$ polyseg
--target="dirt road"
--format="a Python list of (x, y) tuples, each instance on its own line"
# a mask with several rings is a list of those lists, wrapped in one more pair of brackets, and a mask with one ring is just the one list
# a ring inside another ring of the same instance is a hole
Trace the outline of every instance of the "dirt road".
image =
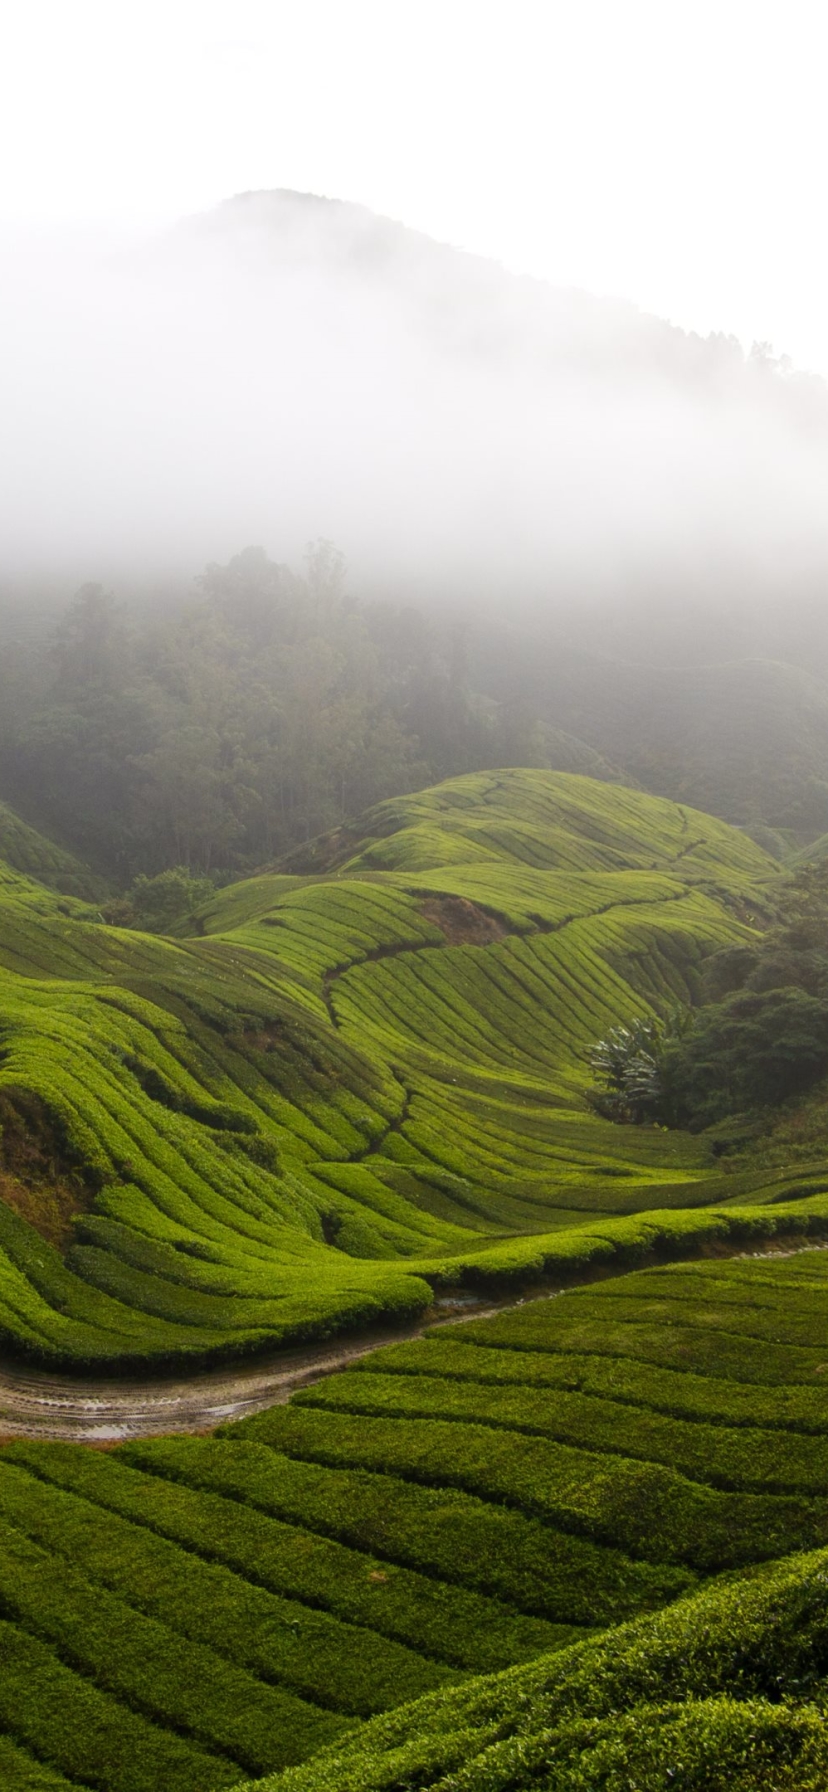
[[(348, 1339), (279, 1353), (220, 1368), (138, 1379), (88, 1379), (30, 1368), (6, 1359), (0, 1362), (0, 1436), (66, 1440), (103, 1444), (139, 1437), (210, 1430), (223, 1423), (286, 1401), (296, 1388), (327, 1375), (384, 1344), (404, 1341), (420, 1334), (422, 1324), (405, 1329), (373, 1330)], [(462, 1296), (455, 1300), (438, 1303), (428, 1318), (446, 1321), (493, 1311), (491, 1302)]]
[[(0, 1439), (22, 1437), (106, 1444), (139, 1437), (208, 1431), (223, 1423), (286, 1401), (294, 1390), (331, 1373), (382, 1345), (414, 1338), (430, 1323), (458, 1324), (465, 1318), (482, 1317), (533, 1298), (549, 1298), (562, 1291), (548, 1288), (529, 1291), (519, 1300), (497, 1303), (463, 1293), (438, 1300), (426, 1319), (405, 1330), (373, 1330), (351, 1338), (279, 1353), (234, 1365), (166, 1377), (114, 1380), (84, 1379), (0, 1361)], [(828, 1248), (824, 1241), (804, 1243), (782, 1238), (752, 1252), (725, 1247), (715, 1248), (715, 1255), (752, 1258), (789, 1256)], [(588, 1280), (623, 1272), (621, 1267), (595, 1272)]]

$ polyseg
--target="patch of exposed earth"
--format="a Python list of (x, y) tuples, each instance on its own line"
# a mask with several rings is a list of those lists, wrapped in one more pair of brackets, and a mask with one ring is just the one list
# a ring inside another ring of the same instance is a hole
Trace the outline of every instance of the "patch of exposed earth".
[[(380, 1346), (414, 1338), (423, 1330), (423, 1323), (413, 1327), (371, 1331), (336, 1342), (278, 1353), (216, 1368), (135, 1379), (92, 1379), (32, 1368), (6, 1359), (0, 1362), (0, 1440), (18, 1437), (74, 1441), (105, 1445), (140, 1437), (209, 1431), (221, 1424), (287, 1401), (295, 1389), (328, 1375)], [(438, 1302), (429, 1317), (431, 1323), (496, 1311), (491, 1302), (461, 1294)]]
[[(538, 1298), (550, 1299), (564, 1290), (547, 1286), (526, 1290), (522, 1297), (498, 1302), (463, 1291), (445, 1294), (419, 1323), (408, 1328), (376, 1329), (335, 1342), (276, 1353), (217, 1368), (136, 1379), (83, 1379), (0, 1360), (0, 1442), (16, 1437), (71, 1441), (104, 1446), (135, 1438), (184, 1433), (199, 1434), (277, 1404), (285, 1404), (296, 1389), (328, 1376), (381, 1346), (418, 1337), (427, 1325), (461, 1323), (464, 1319), (486, 1317)], [(828, 1242), (779, 1238), (755, 1252), (715, 1243), (697, 1252), (698, 1257), (732, 1257), (745, 1260), (785, 1257), (828, 1248)], [(625, 1272), (605, 1267), (582, 1279), (592, 1281)]]

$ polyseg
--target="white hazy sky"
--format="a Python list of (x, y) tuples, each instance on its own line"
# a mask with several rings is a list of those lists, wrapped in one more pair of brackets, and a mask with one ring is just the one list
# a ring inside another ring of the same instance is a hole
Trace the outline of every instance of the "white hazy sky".
[(0, 224), (115, 223), (146, 225), (206, 208), (241, 190), (282, 186), (358, 201), (444, 240), (498, 258), (514, 269), (629, 298), (690, 328), (731, 330), (747, 342), (767, 338), (801, 364), (828, 374), (828, 251), (825, 240), (828, 9), (821, 0), (461, 0), (0, 0)]

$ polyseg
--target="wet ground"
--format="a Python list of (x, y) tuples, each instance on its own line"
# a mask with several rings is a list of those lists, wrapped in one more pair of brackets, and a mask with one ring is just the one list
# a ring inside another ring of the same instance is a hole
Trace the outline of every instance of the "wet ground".
[[(295, 1389), (329, 1374), (382, 1345), (417, 1337), (424, 1323), (405, 1329), (376, 1329), (348, 1339), (278, 1353), (212, 1369), (136, 1379), (105, 1380), (30, 1368), (9, 1360), (0, 1361), (0, 1436), (66, 1440), (103, 1444), (156, 1435), (208, 1431), (223, 1423), (286, 1401)], [(493, 1311), (491, 1302), (462, 1295), (437, 1303), (429, 1316), (430, 1324)]]
[[(531, 1290), (518, 1299), (497, 1304), (462, 1292), (439, 1299), (422, 1322), (407, 1329), (370, 1330), (349, 1339), (280, 1352), (213, 1369), (136, 1379), (83, 1379), (0, 1360), (0, 1438), (22, 1437), (106, 1444), (155, 1435), (208, 1432), (223, 1423), (287, 1401), (295, 1389), (326, 1376), (383, 1345), (417, 1337), (427, 1324), (461, 1322), (464, 1318), (483, 1317), (533, 1298), (549, 1298), (558, 1291), (548, 1288)], [(745, 1258), (781, 1257), (828, 1249), (826, 1241), (802, 1242), (781, 1238), (754, 1252), (723, 1246), (708, 1254)], [(597, 1274), (624, 1273), (618, 1269)]]

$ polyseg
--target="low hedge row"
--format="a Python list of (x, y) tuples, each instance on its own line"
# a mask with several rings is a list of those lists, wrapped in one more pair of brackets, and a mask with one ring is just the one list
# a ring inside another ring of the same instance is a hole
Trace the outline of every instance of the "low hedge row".
[(0, 1604), (7, 1618), (54, 1647), (64, 1662), (155, 1724), (190, 1737), (212, 1752), (228, 1755), (249, 1772), (263, 1772), (302, 1758), (341, 1731), (341, 1721), (308, 1705), (283, 1688), (268, 1685), (192, 1638), (185, 1650), (163, 1622), (147, 1616), (83, 1574), (64, 1556), (58, 1558), (0, 1519)]
[[(381, 1649), (354, 1627), (297, 1601), (283, 1598), (95, 1501), (36, 1478), (4, 1457), (0, 1474), (0, 1516), (127, 1602), (181, 1636), (202, 1643), (258, 1676), (288, 1687), (303, 1700), (351, 1716), (368, 1716), (399, 1702), (401, 1686), (410, 1698), (442, 1682), (445, 1673), (385, 1638)], [(313, 1713), (307, 1704), (299, 1712), (306, 1729), (312, 1726)], [(330, 1719), (319, 1710), (319, 1730), (324, 1733)]]
[(667, 1285), (649, 1288), (646, 1298), (643, 1292), (616, 1293), (616, 1297), (610, 1301), (605, 1298), (599, 1304), (595, 1296), (576, 1296), (569, 1310), (573, 1317), (579, 1313), (592, 1316), (605, 1315), (613, 1322), (655, 1323), (665, 1327), (676, 1323), (689, 1330), (698, 1330), (776, 1345), (781, 1344), (828, 1352), (828, 1330), (823, 1313), (819, 1318), (798, 1317), (797, 1307), (786, 1311), (783, 1305), (768, 1308), (717, 1301), (713, 1288), (707, 1301), (700, 1286), (698, 1300), (671, 1299)]
[(6, 1620), (0, 1618), (0, 1727), (42, 1761), (83, 1787), (93, 1787), (98, 1792), (194, 1792), (237, 1784), (239, 1765), (147, 1720), (67, 1666), (52, 1647)]
[(5, 1792), (77, 1792), (77, 1782), (68, 1780), (56, 1769), (41, 1761), (7, 1735), (0, 1734), (0, 1780)]
[(582, 1225), (571, 1231), (509, 1240), (505, 1243), (417, 1264), (434, 1286), (461, 1283), (469, 1287), (505, 1290), (544, 1280), (566, 1285), (582, 1282), (599, 1271), (617, 1269), (632, 1272), (656, 1257), (677, 1260), (720, 1245), (758, 1248), (779, 1235), (822, 1238), (828, 1237), (828, 1200), (814, 1206), (720, 1207), (691, 1210), (664, 1209)]
[[(734, 1321), (746, 1330), (766, 1313), (772, 1312), (783, 1322), (805, 1320), (816, 1328), (814, 1343), (819, 1343), (825, 1332), (825, 1298), (828, 1291), (828, 1252), (822, 1243), (809, 1246), (806, 1239), (792, 1247), (795, 1255), (773, 1254), (752, 1260), (674, 1264), (654, 1270), (648, 1278), (651, 1290), (677, 1304), (702, 1302), (733, 1311)], [(637, 1277), (633, 1283), (633, 1293), (644, 1292)]]
[(721, 1792), (822, 1792), (828, 1780), (828, 1748), (819, 1668), (828, 1650), (828, 1551), (772, 1564), (749, 1579), (709, 1587), (665, 1610), (523, 1668), (449, 1690), (366, 1725), (353, 1739), (267, 1782), (260, 1792), (404, 1792), (415, 1785), (423, 1792), (451, 1787), (466, 1792), (553, 1792), (619, 1792), (633, 1785), (641, 1792), (663, 1792), (666, 1786)]
[(367, 1741), (359, 1754), (317, 1759), (313, 1780), (298, 1769), (260, 1783), (257, 1792), (294, 1792), (311, 1787), (317, 1792), (372, 1792), (380, 1783), (386, 1792), (406, 1792), (414, 1782), (422, 1789), (462, 1786), (465, 1792), (534, 1791), (539, 1784), (556, 1792), (596, 1792), (596, 1788), (636, 1787), (636, 1792), (661, 1792), (665, 1786), (700, 1787), (709, 1792), (822, 1792), (828, 1771), (828, 1743), (820, 1707), (722, 1696), (670, 1704), (641, 1705), (633, 1711), (601, 1720), (589, 1718), (567, 1722), (538, 1736), (525, 1731), (499, 1740), (496, 1724), (458, 1729), (435, 1740), (430, 1736), (395, 1749), (389, 1761)]
[(466, 1325), (460, 1338), (435, 1329), (418, 1341), (382, 1348), (352, 1365), (352, 1370), (410, 1377), (422, 1375), (493, 1386), (516, 1385), (543, 1390), (573, 1390), (683, 1418), (730, 1426), (752, 1426), (819, 1436), (828, 1434), (828, 1404), (821, 1387), (775, 1385), (772, 1389), (715, 1378), (626, 1357), (504, 1349), (466, 1342)]
[(335, 1466), (364, 1467), (426, 1483), (459, 1487), (493, 1501), (504, 1503), (647, 1560), (683, 1563), (708, 1572), (811, 1546), (828, 1537), (828, 1512), (823, 1498), (724, 1492), (697, 1483), (659, 1464), (638, 1461), (484, 1426), (428, 1419), (371, 1418), (290, 1405), (244, 1420), (245, 1435), (269, 1443), (290, 1454)]
[(446, 1381), (437, 1375), (400, 1376), (363, 1371), (339, 1374), (295, 1395), (293, 1404), (337, 1412), (407, 1418), (438, 1419), (488, 1425), (628, 1458), (666, 1464), (696, 1481), (730, 1490), (819, 1493), (828, 1488), (828, 1439), (773, 1433), (753, 1427), (710, 1426), (699, 1419), (688, 1421), (577, 1391), (558, 1389), (552, 1394), (536, 1386), (489, 1387), (475, 1382)]
[[(699, 1298), (744, 1309), (744, 1318), (749, 1318), (751, 1308), (762, 1310), (769, 1307), (784, 1315), (787, 1292), (793, 1296), (796, 1314), (802, 1311), (824, 1316), (824, 1296), (828, 1286), (828, 1252), (817, 1239), (809, 1250), (804, 1238), (793, 1256), (785, 1254), (679, 1263), (654, 1267), (646, 1272), (631, 1277), (629, 1285), (633, 1294), (643, 1293), (646, 1288), (663, 1289), (670, 1299), (696, 1302)], [(609, 1299), (615, 1291), (606, 1290)]]
[(357, 1647), (368, 1699), (372, 1672), (379, 1672), (381, 1686), (394, 1651), (401, 1697), (408, 1677), (417, 1688), (430, 1662), (434, 1679), (445, 1678), (451, 1668), (472, 1668), (515, 1661), (557, 1640), (555, 1630), (471, 1591), (453, 1587), (275, 1519), (236, 1500), (141, 1473), (113, 1457), (79, 1458), (71, 1448), (13, 1445), (12, 1458), (149, 1527), (266, 1588), (361, 1628)]
[[(456, 1488), (421, 1486), (385, 1473), (329, 1467), (292, 1457), (239, 1437), (234, 1431), (225, 1439), (161, 1439), (124, 1446), (127, 1460), (200, 1490), (218, 1492), (390, 1561), (413, 1567), (457, 1587), (470, 1587), (558, 1625), (590, 1627), (610, 1623), (666, 1602), (688, 1588), (694, 1577), (685, 1569), (634, 1561), (620, 1551), (559, 1530), (505, 1506), (492, 1505)], [(515, 1626), (513, 1641), (517, 1646), (522, 1634)]]
[(774, 1387), (781, 1385), (815, 1387), (815, 1377), (823, 1373), (828, 1353), (812, 1347), (786, 1344), (690, 1325), (682, 1315), (667, 1325), (656, 1318), (615, 1321), (612, 1308), (586, 1309), (574, 1302), (558, 1315), (553, 1335), (545, 1319), (531, 1310), (542, 1303), (532, 1303), (519, 1312), (505, 1314), (492, 1322), (490, 1331), (474, 1320), (464, 1326), (464, 1339), (521, 1353), (525, 1350), (650, 1362), (660, 1367), (686, 1368), (702, 1376), (723, 1381)]

